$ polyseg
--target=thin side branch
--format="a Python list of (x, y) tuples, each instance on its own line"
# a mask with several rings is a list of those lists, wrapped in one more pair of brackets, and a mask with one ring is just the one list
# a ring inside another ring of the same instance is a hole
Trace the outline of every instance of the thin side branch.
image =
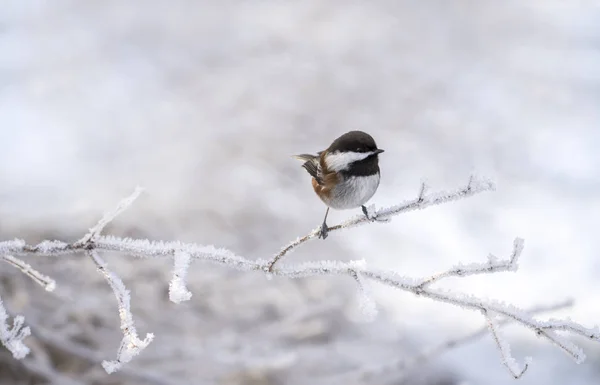
[(94, 262), (99, 270), (104, 276), (114, 293), (117, 300), (119, 311), (119, 315), (121, 322), (121, 329), (123, 333), (123, 338), (117, 354), (116, 360), (110, 361), (103, 361), (102, 365), (107, 372), (111, 373), (121, 368), (122, 365), (128, 362), (150, 344), (154, 337), (153, 333), (148, 333), (143, 341), (139, 339), (137, 333), (130, 308), (130, 299), (129, 292), (124, 285), (120, 278), (114, 274), (108, 269), (106, 264), (95, 250), (90, 250), (86, 253)]
[(13, 324), (11, 327), (8, 323), (8, 315), (1, 298), (0, 300), (0, 341), (12, 354), (15, 359), (22, 359), (29, 354), (30, 350), (23, 342), (24, 338), (28, 337), (31, 333), (29, 327), (24, 326), (24, 316), (18, 315), (13, 318)]
[(15, 267), (28, 276), (35, 282), (42, 286), (48, 291), (52, 291), (55, 289), (56, 283), (53, 279), (47, 276), (42, 274), (36, 270), (30, 265), (25, 262), (10, 255), (0, 255), (0, 259)]
[(73, 245), (86, 245), (96, 240), (107, 225), (112, 221), (120, 214), (133, 204), (133, 202), (140, 196), (143, 190), (139, 185), (130, 196), (120, 201), (116, 207), (111, 211), (106, 212), (104, 215), (96, 225), (90, 229), (88, 233), (82, 238)]
[(354, 279), (357, 284), (358, 292), (358, 297), (359, 307), (361, 311), (365, 318), (365, 321), (371, 321), (375, 319), (378, 313), (377, 305), (371, 296), (370, 291), (367, 285), (362, 276), (360, 272), (354, 271), (350, 271), (350, 274)]
[(501, 272), (516, 271), (518, 268), (518, 260), (524, 247), (524, 240), (520, 238), (515, 238), (513, 245), (513, 249), (509, 259), (500, 262), (494, 255), (490, 254), (486, 263), (458, 264), (453, 267), (449, 270), (434, 275), (422, 281), (419, 285), (421, 289), (442, 279), (450, 277), (463, 277), (471, 275), (483, 274)]
[(493, 316), (486, 311), (483, 311), (484, 315), (486, 319), (489, 330), (501, 354), (503, 364), (509, 371), (515, 379), (520, 378), (528, 368), (531, 358), (529, 357), (525, 359), (525, 362), (523, 368), (519, 365), (511, 354), (511, 349), (507, 342), (500, 336), (499, 327)]

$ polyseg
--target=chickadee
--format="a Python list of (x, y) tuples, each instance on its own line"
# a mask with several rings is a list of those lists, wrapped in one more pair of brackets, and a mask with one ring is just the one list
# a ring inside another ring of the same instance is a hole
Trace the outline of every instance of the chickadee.
[(328, 236), (327, 216), (330, 208), (341, 210), (361, 207), (364, 214), (370, 219), (365, 204), (375, 193), (379, 185), (380, 179), (380, 171), (378, 163), (378, 155), (385, 151), (378, 148), (373, 138), (367, 133), (360, 131), (350, 131), (337, 138), (326, 150), (318, 152), (317, 155), (307, 154), (294, 155), (294, 157), (304, 162), (302, 166), (312, 177), (312, 185), (314, 190), (319, 197), (328, 207), (318, 237), (324, 239)]

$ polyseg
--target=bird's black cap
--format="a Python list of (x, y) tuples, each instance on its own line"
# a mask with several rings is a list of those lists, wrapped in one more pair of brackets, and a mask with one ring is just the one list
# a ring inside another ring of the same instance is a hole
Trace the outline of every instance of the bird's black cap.
[(351, 131), (346, 133), (334, 140), (327, 150), (329, 152), (346, 152), (350, 151), (355, 152), (369, 152), (378, 150), (377, 146), (371, 135), (361, 131)]

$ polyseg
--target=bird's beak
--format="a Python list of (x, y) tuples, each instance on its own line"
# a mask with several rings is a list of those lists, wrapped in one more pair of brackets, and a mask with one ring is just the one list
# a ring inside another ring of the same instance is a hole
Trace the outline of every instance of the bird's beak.
[(379, 154), (384, 152), (384, 150), (382, 149), (378, 149), (374, 151), (375, 154)]

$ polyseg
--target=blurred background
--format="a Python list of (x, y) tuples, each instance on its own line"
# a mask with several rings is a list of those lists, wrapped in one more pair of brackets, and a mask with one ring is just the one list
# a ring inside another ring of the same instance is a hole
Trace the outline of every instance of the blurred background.
[[(596, 1), (403, 1), (274, 1), (74, 1), (4, 0), (0, 12), (0, 240), (23, 238), (32, 243), (45, 239), (75, 240), (138, 184), (146, 188), (145, 194), (106, 231), (114, 235), (213, 244), (249, 258), (269, 258), (286, 243), (320, 225), (325, 208), (312, 192), (308, 176), (290, 154), (321, 151), (338, 135), (353, 129), (368, 131), (386, 152), (381, 157), (382, 183), (371, 203), (379, 207), (414, 198), (423, 179), (435, 190), (461, 187), (473, 172), (495, 179), (498, 191), (395, 218), (390, 224), (359, 227), (309, 244), (288, 256), (286, 261), (365, 259), (370, 266), (417, 277), (444, 270), (457, 263), (484, 262), (488, 253), (507, 256), (517, 235), (526, 239), (519, 272), (445, 281), (443, 287), (528, 307), (575, 298), (575, 306), (552, 316), (569, 316), (589, 327), (600, 323), (600, 239), (597, 234), (600, 223), (600, 4)], [(121, 338), (114, 294), (89, 260), (80, 255), (27, 261), (58, 281), (56, 292), (48, 293), (8, 266), (0, 268), (0, 294), (11, 314), (24, 314), (34, 334), (25, 341), (34, 351), (24, 362), (15, 361), (3, 347), (0, 352), (1, 384), (355, 384), (492, 385), (513, 383), (489, 334), (411, 368), (385, 367), (396, 360), (410, 358), (446, 340), (468, 334), (484, 325), (481, 315), (375, 285), (371, 289), (381, 312), (375, 321), (365, 323), (357, 307), (356, 286), (346, 277), (266, 280), (263, 274), (243, 273), (208, 264), (195, 263), (188, 272), (192, 300), (178, 305), (168, 301), (171, 260), (139, 260), (125, 255), (106, 255), (106, 260), (132, 292), (132, 309), (140, 334), (155, 332), (155, 341), (119, 373), (108, 376), (98, 362), (114, 358)], [(533, 355), (534, 362), (519, 384), (596, 384), (600, 370), (600, 345), (573, 339), (584, 347), (589, 358), (579, 366), (551, 344), (516, 326), (504, 330), (517, 360)], [(331, 225), (359, 212), (333, 211), (329, 218)], [(367, 368), (384, 368), (366, 377)]]

